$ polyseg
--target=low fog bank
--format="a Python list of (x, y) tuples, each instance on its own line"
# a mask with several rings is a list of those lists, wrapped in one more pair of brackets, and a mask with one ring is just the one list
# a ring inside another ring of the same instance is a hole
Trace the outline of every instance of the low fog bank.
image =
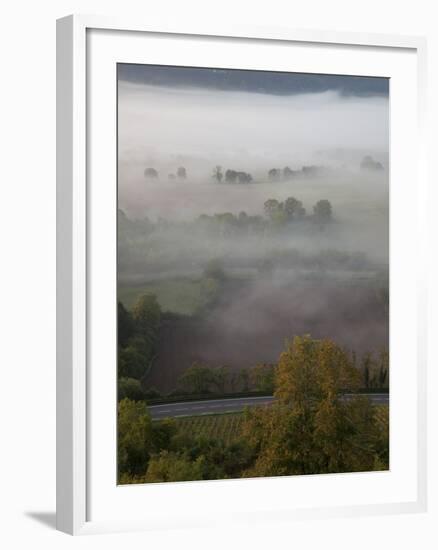
[[(119, 204), (122, 211), (132, 220), (149, 219), (153, 224), (162, 218), (158, 229), (144, 237), (149, 244), (132, 248), (132, 275), (138, 273), (135, 263), (148, 267), (143, 276), (153, 278), (173, 271), (182, 275), (198, 270), (210, 259), (221, 258), (231, 264), (237, 258), (242, 261), (268, 258), (278, 250), (298, 250), (305, 254), (314, 254), (324, 250), (338, 250), (350, 253), (365, 253), (370, 261), (387, 264), (389, 234), (387, 173), (369, 175), (333, 174), (326, 176), (299, 179), (289, 182), (267, 182), (263, 184), (237, 185), (219, 184), (212, 182), (201, 184), (192, 183), (188, 180), (172, 182), (148, 182), (132, 201), (127, 197), (120, 197)], [(202, 215), (212, 215), (229, 212), (237, 216), (242, 211), (251, 216), (263, 216), (264, 203), (269, 199), (283, 201), (288, 197), (294, 197), (302, 202), (307, 213), (311, 215), (314, 205), (321, 199), (329, 199), (333, 210), (333, 223), (322, 231), (293, 224), (289, 229), (270, 236), (242, 232), (230, 238), (221, 235), (207, 236), (203, 230), (195, 231), (191, 225)], [(135, 257), (144, 258), (147, 254), (150, 262), (135, 262)], [(140, 222), (136, 236), (141, 240), (142, 226)], [(166, 257), (171, 259), (166, 265)]]
[(277, 96), (266, 94), (208, 90), (200, 88), (170, 88), (135, 84), (119, 81), (118, 116), (119, 160), (132, 166), (137, 164), (156, 168), (164, 178), (181, 163), (187, 163), (193, 178), (204, 178), (215, 164), (258, 173), (277, 165), (296, 167), (301, 163), (312, 163), (320, 157), (330, 164), (339, 162), (353, 164), (362, 153), (376, 155), (384, 160), (388, 150), (388, 97), (345, 97), (336, 92), (312, 93), (289, 96)]

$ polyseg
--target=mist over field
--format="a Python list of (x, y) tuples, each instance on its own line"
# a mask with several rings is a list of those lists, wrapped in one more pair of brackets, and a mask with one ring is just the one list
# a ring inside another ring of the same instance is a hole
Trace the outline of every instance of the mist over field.
[[(261, 84), (251, 91), (252, 82), (226, 84), (217, 89), (199, 73), (192, 82), (146, 78), (119, 79), (118, 114), (119, 299), (129, 311), (143, 293), (155, 295), (163, 313), (152, 365), (145, 383), (162, 391), (174, 391), (179, 375), (196, 362), (211, 367), (227, 366), (236, 370), (262, 363), (276, 363), (286, 339), (302, 333), (317, 338), (331, 338), (358, 355), (388, 349), (389, 141), (389, 94), (319, 86), (303, 92), (300, 87), (269, 92), (269, 86)], [(330, 212), (324, 217), (318, 217), (318, 201), (329, 202)], [(288, 211), (289, 198), (295, 198), (297, 202)]]
[[(135, 215), (142, 215), (144, 207), (152, 215), (169, 215), (189, 218), (193, 212), (198, 213), (207, 205), (220, 211), (233, 205), (233, 200), (242, 200), (241, 190), (225, 193), (210, 185), (212, 168), (216, 165), (249, 171), (258, 182), (266, 181), (268, 168), (288, 166), (298, 170), (302, 165), (317, 164), (352, 171), (352, 179), (360, 184), (358, 168), (363, 155), (370, 155), (387, 166), (388, 146), (388, 97), (343, 97), (337, 92), (329, 92), (278, 97), (267, 94), (230, 91), (215, 92), (203, 89), (174, 89), (136, 84), (121, 81), (119, 85), (119, 193), (120, 207), (132, 210)], [(189, 181), (184, 187), (168, 181), (168, 175), (174, 173), (179, 165), (185, 166), (190, 176)], [(149, 182), (145, 185), (143, 171), (148, 165), (158, 169), (160, 182)], [(252, 201), (249, 207), (258, 210), (257, 200), (264, 197), (269, 190), (261, 187), (256, 190), (251, 189)], [(177, 201), (182, 201), (180, 210), (174, 207)]]

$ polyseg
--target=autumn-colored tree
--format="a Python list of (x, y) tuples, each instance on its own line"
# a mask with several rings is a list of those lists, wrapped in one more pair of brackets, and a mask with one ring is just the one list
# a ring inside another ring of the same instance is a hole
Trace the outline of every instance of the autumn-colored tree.
[(120, 377), (118, 380), (118, 399), (119, 401), (127, 397), (128, 398), (135, 401), (139, 401), (144, 399), (144, 392), (138, 379), (127, 377)]
[(123, 473), (127, 473), (131, 475), (138, 475), (144, 472), (148, 462), (151, 442), (152, 426), (151, 420), (147, 410), (145, 402), (136, 402), (126, 398), (119, 402), (118, 407), (118, 427), (117, 438), (118, 468), (119, 476)]
[(181, 455), (167, 451), (163, 451), (158, 455), (153, 457), (149, 463), (145, 478), (145, 482), (156, 482), (185, 481), (198, 480), (202, 479), (202, 468), (203, 458), (199, 457), (197, 460), (193, 461)]
[(382, 450), (378, 448), (379, 430), (374, 417), (374, 410), (367, 398), (343, 397), (344, 392), (354, 392), (360, 387), (361, 373), (354, 366), (350, 355), (330, 340), (315, 340), (308, 336), (294, 338), (280, 358), (275, 377), (275, 402), (270, 408), (260, 408), (247, 411), (242, 433), (257, 451), (257, 458), (252, 468), (248, 469), (245, 475), (252, 476), (283, 475), (372, 470), (376, 459), (382, 455)]

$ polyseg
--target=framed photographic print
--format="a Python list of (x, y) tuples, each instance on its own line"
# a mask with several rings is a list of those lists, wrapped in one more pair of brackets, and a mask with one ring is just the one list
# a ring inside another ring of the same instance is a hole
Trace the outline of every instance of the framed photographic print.
[(425, 297), (422, 211), (425, 199), (422, 123), (424, 115), (424, 41), (416, 38), (268, 29), (151, 29), (140, 24), (101, 18), (73, 16), (58, 21), (58, 213), (57, 502), (58, 529), (75, 534), (109, 530), (150, 529), (233, 521), (421, 511), (426, 507), (425, 418)]

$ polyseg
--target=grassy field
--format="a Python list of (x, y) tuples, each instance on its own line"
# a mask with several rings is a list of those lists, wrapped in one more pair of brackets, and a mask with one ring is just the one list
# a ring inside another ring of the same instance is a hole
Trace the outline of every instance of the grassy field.
[(123, 303), (126, 308), (130, 309), (141, 295), (145, 293), (154, 293), (163, 311), (168, 311), (188, 315), (195, 313), (204, 303), (201, 290), (201, 281), (178, 278), (152, 282), (141, 285), (125, 287), (119, 287), (118, 292), (118, 299)]
[(243, 417), (241, 413), (227, 413), (229, 414), (204, 415), (182, 418), (177, 419), (179, 429), (182, 434), (186, 434), (206, 437), (216, 439), (222, 439), (225, 443), (229, 444), (236, 440), (239, 436)]

